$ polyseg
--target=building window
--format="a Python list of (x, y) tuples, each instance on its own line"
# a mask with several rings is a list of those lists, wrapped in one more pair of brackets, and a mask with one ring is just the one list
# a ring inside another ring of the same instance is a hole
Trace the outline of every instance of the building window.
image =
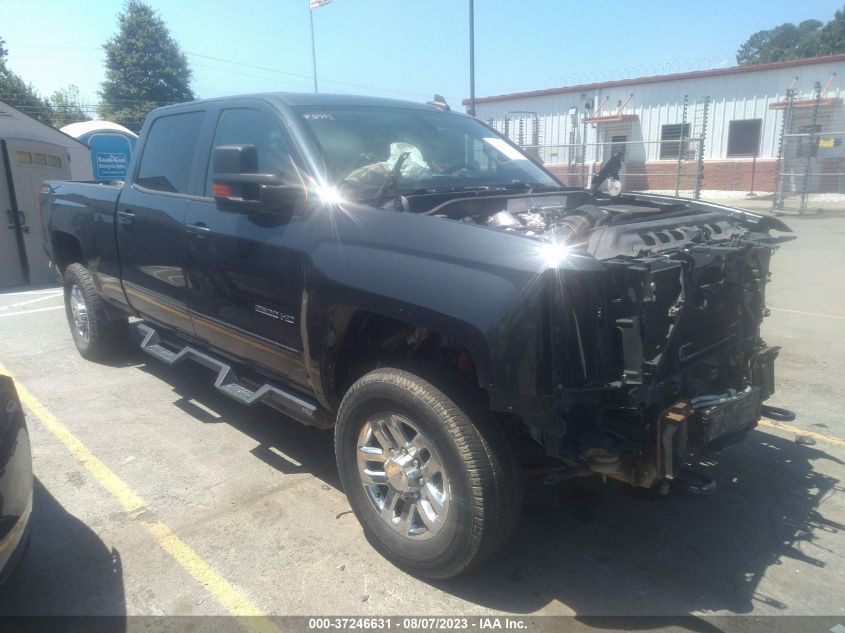
[(749, 120), (737, 120), (729, 122), (729, 128), (727, 152), (727, 157), (732, 157), (755, 156), (759, 151), (761, 133), (762, 119), (751, 119)]
[(621, 159), (624, 160), (626, 152), (627, 142), (627, 135), (611, 135), (610, 158), (618, 154), (621, 154)]
[(661, 140), (659, 156), (660, 159), (678, 159), (682, 154), (686, 154), (689, 148), (688, 143), (679, 139), (688, 139), (690, 134), (690, 123), (683, 123), (681, 124), (670, 124), (661, 126)]

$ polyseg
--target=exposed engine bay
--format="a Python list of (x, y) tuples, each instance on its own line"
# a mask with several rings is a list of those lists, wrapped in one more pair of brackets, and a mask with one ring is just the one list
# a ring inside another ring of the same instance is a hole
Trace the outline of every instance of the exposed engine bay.
[[(582, 190), (559, 194), (495, 196), (479, 196), (449, 200), (434, 207), (428, 213), (544, 241), (566, 244), (569, 248), (583, 251), (601, 260), (617, 257), (638, 257), (651, 254), (658, 254), (697, 244), (737, 242), (754, 231), (748, 220), (757, 217), (729, 208), (661, 196), (631, 195), (615, 198), (595, 196)], [(778, 221), (773, 220), (761, 229), (776, 228)]]

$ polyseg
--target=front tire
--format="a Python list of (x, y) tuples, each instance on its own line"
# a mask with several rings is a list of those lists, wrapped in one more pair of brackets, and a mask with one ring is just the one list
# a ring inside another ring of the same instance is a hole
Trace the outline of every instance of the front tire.
[(83, 265), (76, 263), (68, 266), (64, 274), (64, 295), (66, 314), (75, 345), (81, 356), (89, 360), (102, 360), (114, 354), (119, 347), (126, 341), (127, 336), (128, 320), (124, 317), (111, 318), (103, 301), (97, 291), (90, 273)]
[(494, 553), (508, 538), (520, 518), (522, 491), (514, 461), (502, 431), (484, 405), (476, 390), (460, 375), (435, 366), (415, 362), (404, 367), (380, 368), (365, 375), (351, 387), (341, 402), (335, 433), (335, 448), (341, 482), (352, 507), (370, 543), (386, 558), (414, 575), (435, 579), (449, 578), (466, 571)]

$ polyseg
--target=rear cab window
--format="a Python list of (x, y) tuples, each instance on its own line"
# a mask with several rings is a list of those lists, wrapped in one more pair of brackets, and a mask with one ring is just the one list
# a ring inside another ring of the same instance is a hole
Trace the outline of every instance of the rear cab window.
[(146, 189), (167, 193), (190, 194), (190, 182), (197, 147), (205, 114), (205, 111), (194, 111), (158, 117), (153, 123), (147, 135), (134, 184)]

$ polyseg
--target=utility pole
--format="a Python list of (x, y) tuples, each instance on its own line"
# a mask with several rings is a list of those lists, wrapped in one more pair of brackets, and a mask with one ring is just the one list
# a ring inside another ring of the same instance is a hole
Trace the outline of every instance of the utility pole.
[(469, 114), (474, 117), (476, 113), (475, 106), (475, 83), (474, 60), (474, 0), (469, 0), (469, 38), (470, 58), (469, 62), (470, 82)]
[(318, 93), (317, 71), (316, 60), (316, 51), (315, 44), (314, 23), (313, 18), (314, 8), (309, 8), (311, 38), (312, 58), (313, 77), (314, 85), (314, 92)]

